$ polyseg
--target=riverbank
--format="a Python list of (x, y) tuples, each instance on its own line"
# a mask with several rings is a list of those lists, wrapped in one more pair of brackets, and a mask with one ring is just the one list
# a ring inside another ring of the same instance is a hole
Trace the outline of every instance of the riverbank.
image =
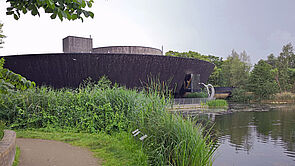
[(193, 117), (197, 115), (205, 115), (203, 114), (210, 116), (215, 115), (219, 115), (230, 114), (236, 112), (261, 112), (268, 111), (272, 109), (285, 108), (295, 108), (295, 104), (281, 103), (272, 103), (274, 104), (266, 103), (242, 103), (228, 102), (228, 107), (226, 108), (211, 108), (204, 106), (201, 104), (176, 104), (172, 106), (172, 107), (168, 109), (170, 112), (178, 114), (182, 114), (185, 116), (189, 116)]

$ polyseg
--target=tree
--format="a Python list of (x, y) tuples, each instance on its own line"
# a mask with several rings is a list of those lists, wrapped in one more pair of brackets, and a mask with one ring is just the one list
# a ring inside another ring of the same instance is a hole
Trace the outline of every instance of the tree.
[(293, 47), (291, 43), (287, 43), (289, 44), (283, 46), (282, 51), (280, 54), (279, 58), (278, 56), (278, 61), (279, 65), (284, 66), (290, 68), (295, 68), (295, 58), (294, 51)]
[(224, 61), (221, 67), (221, 76), (223, 80), (222, 83), (224, 84), (221, 86), (238, 87), (246, 87), (249, 76), (250, 66), (251, 68), (250, 59), (246, 52), (244, 50), (243, 52), (239, 54), (234, 50), (233, 49), (231, 55), (226, 58), (228, 59)]
[(260, 100), (263, 99), (267, 99), (269, 98), (278, 91), (278, 86), (275, 81), (274, 78), (272, 71), (271, 70), (272, 68), (273, 67), (263, 60), (261, 60), (256, 64), (254, 65), (254, 69), (252, 70), (250, 75), (248, 89), (255, 94), (256, 98)]
[(268, 56), (267, 57), (266, 63), (267, 63), (273, 67), (274, 68), (275, 68), (277, 63), (277, 58), (273, 55), (275, 54), (271, 54)]
[(295, 90), (295, 68), (288, 68), (288, 75), (290, 79), (290, 83), (294, 85), (292, 85), (292, 90), (291, 90), (294, 94)]
[(4, 43), (3, 38), (7, 37), (1, 33), (3, 33), (2, 26), (3, 28), (3, 24), (0, 23), (0, 48), (2, 48), (1, 44), (2, 45)]
[(212, 74), (210, 76), (208, 80), (208, 83), (212, 84), (214, 86), (221, 86), (222, 83), (220, 82), (222, 81), (221, 76), (221, 67), (223, 63), (223, 58), (217, 57), (218, 56), (208, 55), (203, 55), (197, 52), (192, 51), (179, 53), (180, 52), (171, 51), (169, 51), (165, 53), (165, 56), (171, 56), (188, 58), (192, 58), (206, 61), (214, 64), (215, 66), (215, 67)]
[(288, 45), (283, 46), (282, 51), (277, 59), (278, 77), (278, 81), (280, 84), (281, 90), (282, 88), (281, 92), (284, 91), (290, 91), (292, 86), (292, 82), (293, 82), (290, 76), (289, 71), (290, 68), (295, 68), (295, 56), (293, 51), (294, 51), (293, 47), (291, 43), (286, 44)]
[(54, 19), (58, 16), (61, 21), (65, 18), (65, 19), (72, 20), (81, 19), (83, 22), (83, 14), (85, 18), (89, 17), (93, 18), (94, 14), (90, 11), (85, 10), (86, 7), (92, 8), (93, 0), (7, 0), (6, 2), (10, 4), (10, 5), (7, 9), (6, 15), (13, 15), (14, 19), (18, 20), (20, 18), (21, 14), (21, 13), (25, 14), (29, 12), (34, 16), (39, 15), (37, 16), (41, 16), (39, 11), (42, 7), (44, 9), (45, 13), (49, 13), (51, 14), (50, 18)]

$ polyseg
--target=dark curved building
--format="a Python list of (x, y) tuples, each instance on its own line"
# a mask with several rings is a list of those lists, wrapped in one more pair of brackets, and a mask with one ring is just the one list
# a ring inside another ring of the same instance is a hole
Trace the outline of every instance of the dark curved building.
[[(207, 82), (207, 80), (214, 68), (213, 64), (208, 62), (196, 59), (174, 57), (158, 55), (134, 54), (95, 53), (91, 51), (90, 53), (66, 53), (44, 54), (16, 55), (5, 57), (5, 67), (25, 77), (30, 80), (35, 81), (37, 85), (49, 85), (56, 88), (69, 87), (76, 88), (84, 80), (90, 77), (94, 80), (98, 80), (102, 76), (107, 76), (112, 81), (129, 88), (142, 87), (144, 83), (148, 83), (148, 78), (152, 77), (156, 77), (161, 81), (165, 81), (170, 80), (170, 87), (175, 89), (176, 95), (187, 89), (196, 89), (199, 82)], [(185, 83), (187, 75), (193, 76), (190, 86), (189, 88)]]

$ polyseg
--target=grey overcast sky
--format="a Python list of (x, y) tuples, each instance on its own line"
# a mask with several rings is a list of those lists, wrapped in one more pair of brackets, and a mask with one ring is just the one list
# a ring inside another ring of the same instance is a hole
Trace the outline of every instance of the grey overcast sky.
[(260, 59), (265, 59), (271, 52), (277, 56), (281, 50), (282, 46), (290, 42), (295, 44), (295, 0), (95, 0), (94, 6), (90, 10), (95, 13), (95, 19), (86, 19), (83, 23), (79, 20), (75, 21), (67, 21), (51, 20), (47, 14), (42, 13), (40, 17), (34, 17), (29, 14), (21, 16), (20, 20), (16, 21), (10, 16), (5, 15), (7, 5), (5, 0), (0, 0), (0, 19), (4, 26), (4, 34), (8, 36), (5, 40), (4, 48), (0, 49), (0, 55), (62, 52), (62, 38), (71, 35), (86, 37), (92, 36), (94, 43), (94, 47), (119, 45), (132, 45), (147, 46), (159, 48), (163, 45), (165, 52), (170, 50), (182, 52), (191, 50), (207, 55), (209, 54), (226, 58), (231, 53), (232, 48), (239, 52), (246, 51), (250, 57), (253, 64)]

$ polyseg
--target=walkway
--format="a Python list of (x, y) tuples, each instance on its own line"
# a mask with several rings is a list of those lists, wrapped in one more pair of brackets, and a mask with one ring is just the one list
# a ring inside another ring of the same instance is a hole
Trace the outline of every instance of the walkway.
[(21, 151), (19, 159), (19, 166), (98, 166), (98, 161), (92, 156), (91, 152), (86, 149), (78, 147), (72, 146), (68, 144), (61, 142), (49, 140), (33, 139), (29, 139), (17, 138), (16, 142), (19, 147)]

